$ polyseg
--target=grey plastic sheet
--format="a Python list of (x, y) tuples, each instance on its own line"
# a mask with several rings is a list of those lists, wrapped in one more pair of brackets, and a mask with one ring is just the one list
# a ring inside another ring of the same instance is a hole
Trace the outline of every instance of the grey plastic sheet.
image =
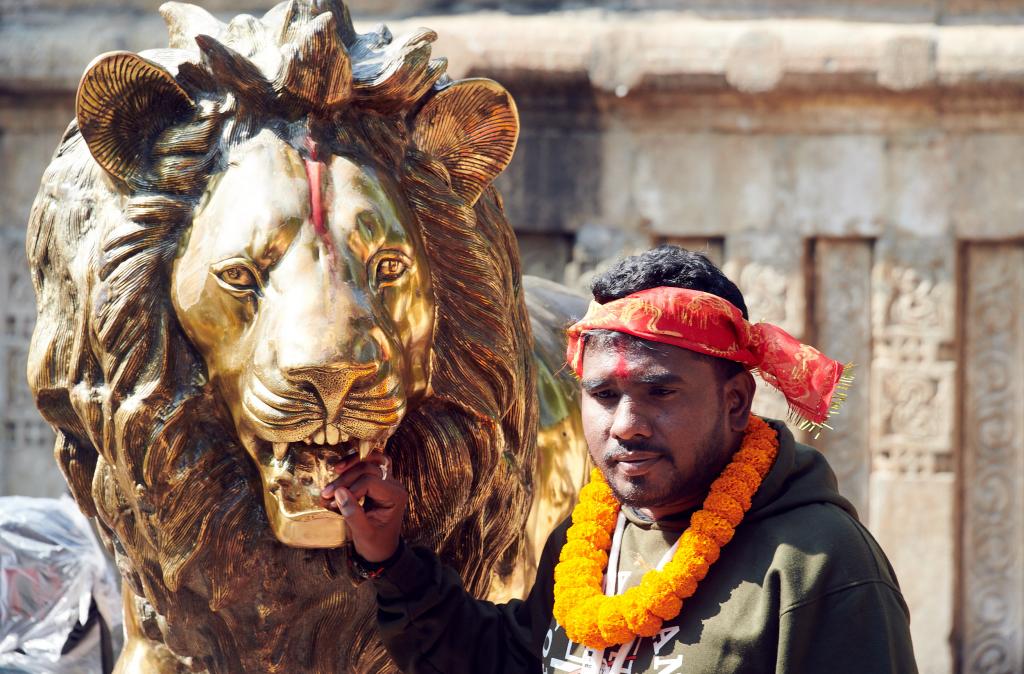
[(113, 632), (119, 632), (122, 620), (118, 584), (90, 524), (72, 500), (66, 496), (58, 498), (0, 497), (0, 674), (93, 674), (98, 671), (98, 638), (92, 633), (76, 648), (62, 656), (61, 652), (76, 623), (86, 624), (92, 601)]

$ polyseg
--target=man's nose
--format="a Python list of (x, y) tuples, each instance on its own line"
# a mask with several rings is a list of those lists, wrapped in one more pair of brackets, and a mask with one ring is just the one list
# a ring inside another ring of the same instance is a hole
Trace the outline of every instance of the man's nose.
[(627, 397), (622, 397), (615, 409), (610, 430), (611, 436), (619, 440), (628, 440), (638, 438), (649, 438), (651, 434), (650, 424), (643, 412), (634, 402)]

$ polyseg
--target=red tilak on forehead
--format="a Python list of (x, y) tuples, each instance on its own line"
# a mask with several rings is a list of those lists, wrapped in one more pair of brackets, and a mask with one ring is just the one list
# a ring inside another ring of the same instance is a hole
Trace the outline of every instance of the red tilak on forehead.
[(616, 360), (614, 370), (615, 376), (621, 379), (628, 378), (631, 368), (627, 356), (627, 347), (623, 344), (616, 344)]
[(322, 182), (321, 180), (323, 163), (319, 161), (317, 144), (312, 140), (308, 138), (306, 142), (311, 157), (304, 160), (305, 167), (310, 190), (311, 215), (315, 232), (321, 237), (326, 239), (326, 229), (323, 214)]

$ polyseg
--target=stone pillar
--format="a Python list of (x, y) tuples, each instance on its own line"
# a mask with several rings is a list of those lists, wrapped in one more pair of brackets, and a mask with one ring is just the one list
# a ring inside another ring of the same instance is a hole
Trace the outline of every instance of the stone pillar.
[(966, 259), (963, 392), (963, 525), (961, 577), (962, 634), (960, 671), (964, 674), (1011, 674), (1024, 671), (1024, 313), (1024, 245), (968, 245)]
[(834, 432), (826, 432), (813, 442), (827, 457), (838, 479), (840, 491), (853, 503), (862, 519), (868, 517), (870, 463), (869, 440), (870, 419), (869, 400), (871, 373), (871, 324), (870, 320), (872, 244), (865, 240), (836, 240), (824, 239), (816, 242), (814, 249), (814, 273), (812, 314), (816, 333), (814, 344), (831, 357), (854, 364), (855, 381), (841, 410), (833, 416)]
[(921, 673), (936, 673), (952, 671), (949, 643), (953, 621), (955, 502), (953, 463), (956, 373), (954, 283), (955, 247), (951, 239), (890, 236), (877, 242), (872, 280), (872, 330), (874, 341), (871, 371), (871, 472), (868, 525), (888, 554), (908, 604), (913, 607), (911, 630)]

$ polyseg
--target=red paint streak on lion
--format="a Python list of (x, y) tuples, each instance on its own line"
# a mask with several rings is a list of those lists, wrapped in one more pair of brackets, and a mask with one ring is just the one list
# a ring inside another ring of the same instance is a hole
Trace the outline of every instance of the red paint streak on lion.
[(306, 144), (309, 151), (309, 158), (303, 159), (310, 191), (310, 201), (312, 224), (317, 235), (323, 240), (329, 254), (333, 252), (333, 243), (328, 234), (324, 217), (322, 180), (324, 163), (319, 160), (317, 143), (311, 139), (307, 139)]

